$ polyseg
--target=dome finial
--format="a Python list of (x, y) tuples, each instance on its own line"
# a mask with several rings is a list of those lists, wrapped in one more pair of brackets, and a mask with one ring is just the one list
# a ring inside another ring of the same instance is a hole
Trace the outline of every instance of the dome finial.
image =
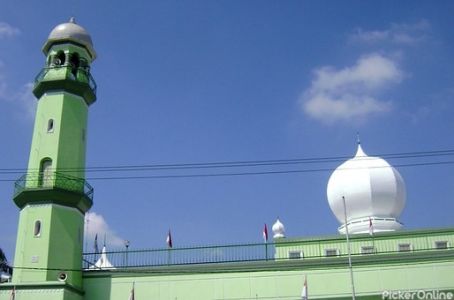
[(75, 17), (71, 16), (73, 17), (70, 17), (69, 23), (77, 24), (76, 23)]
[(355, 155), (355, 157), (365, 157), (367, 156), (364, 152), (361, 146), (360, 135), (359, 137), (359, 132), (357, 132), (356, 135), (357, 135), (356, 139), (357, 143), (357, 151)]

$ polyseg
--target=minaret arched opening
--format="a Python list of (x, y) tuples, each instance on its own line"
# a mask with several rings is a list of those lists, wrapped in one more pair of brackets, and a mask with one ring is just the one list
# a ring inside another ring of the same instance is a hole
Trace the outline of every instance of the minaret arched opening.
[(41, 186), (47, 186), (51, 184), (52, 174), (52, 159), (48, 158), (45, 158), (41, 161), (39, 173), (39, 178), (38, 185)]
[(64, 52), (60, 50), (61, 51), (58, 51), (53, 60), (53, 64), (57, 66), (61, 66), (65, 64), (66, 60), (66, 57)]
[(77, 77), (77, 73), (80, 66), (80, 58), (78, 53), (76, 52), (71, 54), (69, 61), (71, 68), (71, 72), (74, 76), (75, 78)]

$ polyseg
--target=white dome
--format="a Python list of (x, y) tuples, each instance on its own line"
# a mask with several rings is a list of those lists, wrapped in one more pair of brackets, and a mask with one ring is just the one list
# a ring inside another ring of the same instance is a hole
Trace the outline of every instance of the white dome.
[(342, 198), (345, 197), (349, 233), (364, 233), (369, 231), (369, 219), (373, 220), (374, 231), (392, 231), (398, 229), (403, 225), (397, 220), (404, 207), (406, 196), (405, 184), (401, 176), (398, 171), (382, 158), (376, 157), (369, 157), (363, 151), (359, 143), (356, 155), (339, 166), (332, 174), (329, 180), (327, 188), (327, 195), (329, 204), (331, 209), (338, 220), (342, 225), (339, 229), (340, 233), (345, 233), (345, 222), (343, 201)]
[(96, 52), (95, 52), (90, 34), (81, 26), (75, 23), (74, 18), (71, 18), (68, 23), (63, 23), (55, 27), (51, 32), (43, 48), (44, 53), (47, 54), (51, 46), (56, 42), (69, 41), (75, 42), (85, 47), (88, 51), (94, 60), (96, 57)]
[(273, 233), (273, 237), (274, 239), (279, 238), (284, 238), (285, 236), (285, 229), (284, 225), (280, 222), (279, 217), (273, 225), (272, 228)]

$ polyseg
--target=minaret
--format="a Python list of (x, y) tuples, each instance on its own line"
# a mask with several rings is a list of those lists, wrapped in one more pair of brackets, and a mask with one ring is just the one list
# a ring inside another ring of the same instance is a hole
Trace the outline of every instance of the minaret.
[[(90, 65), (96, 57), (91, 38), (87, 31), (79, 25), (71, 18), (70, 22), (61, 24), (53, 29), (43, 47), (43, 51), (46, 57), (46, 64), (36, 78), (33, 92), (38, 101), (27, 174), (20, 178), (15, 185), (14, 201), (20, 209), (20, 214), (14, 265), (13, 282), (19, 295), (21, 289), (28, 289), (27, 294), (33, 293), (32, 285), (40, 286), (40, 294), (44, 290), (57, 287), (64, 290), (60, 299), (81, 299), (83, 291), (81, 270), (83, 245), (84, 215), (92, 205), (93, 189), (85, 180), (85, 160), (88, 108), (96, 99), (96, 85), (90, 73)], [(36, 299), (31, 294), (29, 299)]]

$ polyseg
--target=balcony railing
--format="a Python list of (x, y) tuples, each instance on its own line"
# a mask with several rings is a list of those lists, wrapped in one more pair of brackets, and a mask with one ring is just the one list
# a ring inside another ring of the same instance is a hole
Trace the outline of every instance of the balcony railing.
[(71, 192), (83, 195), (92, 201), (93, 199), (93, 187), (84, 179), (80, 178), (57, 172), (46, 172), (44, 173), (40, 172), (38, 173), (28, 173), (24, 175), (15, 182), (14, 197), (25, 191), (34, 190), (44, 190), (57, 189)]
[(91, 75), (88, 69), (81, 67), (77, 68), (76, 72), (73, 73), (73, 67), (67, 64), (67, 65), (56, 66), (48, 67), (44, 67), (40, 72), (35, 78), (35, 84), (48, 79), (53, 80), (58, 79), (53, 76), (51, 78), (47, 78), (47, 76), (51, 70), (59, 72), (55, 76), (62, 79), (68, 79), (73, 80), (77, 82), (84, 83), (88, 84), (94, 94), (96, 94), (97, 86), (96, 82)]

